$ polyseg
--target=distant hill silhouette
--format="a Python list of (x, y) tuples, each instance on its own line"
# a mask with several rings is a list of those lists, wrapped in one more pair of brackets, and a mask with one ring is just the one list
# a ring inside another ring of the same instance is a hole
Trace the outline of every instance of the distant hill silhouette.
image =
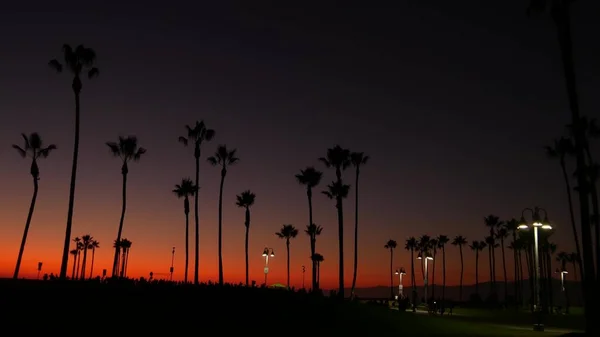
[[(356, 294), (359, 298), (370, 299), (382, 299), (389, 298), (390, 294), (390, 286), (374, 286), (376, 287), (356, 288)], [(573, 281), (566, 281), (566, 288), (569, 295), (570, 305), (575, 306), (582, 305), (582, 296), (580, 283)], [(563, 299), (560, 290), (560, 280), (553, 279), (553, 293), (555, 306), (562, 304)], [(446, 286), (446, 299), (458, 300), (459, 296), (459, 286)], [(486, 298), (490, 291), (490, 282), (479, 283), (479, 290), (482, 300)], [(463, 301), (468, 300), (471, 295), (475, 293), (475, 285), (463, 285)], [(503, 282), (497, 282), (497, 290), (499, 298), (503, 300), (504, 294), (504, 286)], [(529, 281), (525, 279), (525, 284), (523, 288), (524, 294), (526, 300), (530, 297)], [(437, 298), (442, 296), (442, 286), (436, 284), (435, 294)], [(508, 282), (508, 295), (510, 296), (514, 293), (513, 282)], [(410, 296), (411, 290), (411, 286), (404, 286), (404, 294)], [(423, 294), (423, 287), (416, 287), (420, 298)], [(397, 284), (393, 292), (397, 293)]]

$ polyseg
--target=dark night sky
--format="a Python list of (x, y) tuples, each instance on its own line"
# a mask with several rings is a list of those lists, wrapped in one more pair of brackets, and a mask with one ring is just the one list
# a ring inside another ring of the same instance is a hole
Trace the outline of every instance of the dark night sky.
[[(389, 237), (403, 243), (407, 236), (447, 234), (482, 239), (485, 234), (482, 216), (518, 217), (522, 207), (537, 205), (546, 207), (559, 228), (555, 240), (563, 250), (571, 250), (565, 194), (558, 164), (547, 160), (541, 148), (562, 133), (569, 116), (554, 28), (548, 18), (527, 19), (525, 1), (473, 1), (399, 1), (396, 7), (332, 7), (323, 2), (314, 8), (304, 2), (293, 7), (256, 2), (252, 5), (170, 4), (168, 8), (110, 3), (67, 9), (29, 0), (27, 9), (6, 7), (0, 10), (0, 130), (1, 186), (0, 201), (0, 274), (12, 269), (31, 192), (27, 166), (8, 145), (20, 141), (20, 132), (39, 131), (47, 141), (58, 144), (59, 150), (43, 162), (41, 196), (25, 258), (35, 262), (47, 254), (49, 267), (57, 268), (65, 221), (72, 150), (73, 100), (68, 77), (54, 75), (45, 65), (50, 58), (59, 57), (62, 43), (84, 43), (98, 52), (99, 79), (84, 83), (82, 98), (82, 138), (74, 234), (89, 232), (108, 244), (115, 236), (119, 213), (119, 163), (110, 157), (104, 143), (121, 135), (136, 134), (149, 154), (131, 169), (130, 207), (124, 233), (138, 246), (138, 274), (147, 274), (149, 259), (168, 265), (171, 246), (183, 247), (183, 219), (181, 203), (168, 192), (179, 179), (193, 174), (192, 154), (175, 142), (185, 126), (201, 118), (217, 131), (217, 138), (205, 148), (208, 155), (221, 142), (237, 148), (242, 162), (231, 170), (226, 182), (225, 240), (233, 241), (224, 266), (242, 266), (243, 212), (232, 205), (234, 195), (249, 187), (258, 194), (253, 231), (253, 251), (272, 244), (283, 253), (283, 244), (272, 235), (284, 222), (304, 228), (307, 216), (305, 195), (292, 176), (307, 165), (320, 166), (316, 159), (335, 143), (369, 154), (373, 160), (363, 169), (361, 217), (363, 284), (384, 283), (387, 272), (383, 245)], [(600, 31), (599, 1), (579, 1), (574, 9), (574, 40), (583, 114), (598, 116), (599, 104), (595, 98), (600, 88), (600, 49), (596, 32)], [(218, 183), (218, 170), (203, 164), (201, 175), (203, 236), (206, 277), (214, 277)], [(320, 242), (328, 263), (327, 280), (333, 282), (336, 266), (336, 227), (333, 203), (317, 195), (316, 222), (327, 228)], [(303, 234), (295, 243), (297, 265), (307, 263), (308, 240)], [(351, 257), (352, 194), (347, 203), (347, 258)], [(243, 271), (230, 269), (225, 276), (239, 277)], [(407, 254), (399, 252), (400, 263), (408, 264)], [(332, 180), (332, 172), (326, 172), (325, 182)], [(108, 248), (101, 259), (110, 259)]]

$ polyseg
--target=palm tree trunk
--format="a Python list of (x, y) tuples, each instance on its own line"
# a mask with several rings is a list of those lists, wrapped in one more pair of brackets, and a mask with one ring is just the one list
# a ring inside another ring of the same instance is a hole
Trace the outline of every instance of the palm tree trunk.
[(93, 272), (95, 257), (95, 247), (93, 247), (92, 250), (92, 256), (91, 263), (90, 274), (89, 279), (91, 280), (93, 277)]
[(392, 300), (394, 298), (393, 283), (393, 250), (394, 249), (390, 248), (390, 286), (391, 296)]
[(77, 257), (77, 265), (75, 279), (79, 278), (80, 268), (81, 254), (82, 253), (78, 252)]
[[(311, 248), (311, 252), (312, 274), (312, 288), (314, 292), (318, 289), (317, 270), (317, 264), (312, 257), (316, 254), (316, 239), (311, 236), (310, 240)], [(312, 195), (312, 189), (309, 187), (307, 187), (307, 193), (309, 213), (309, 227), (313, 222), (313, 218)]]
[[(116, 242), (119, 243), (121, 239), (124, 220), (127, 204), (127, 165), (128, 164), (124, 163), (122, 169), (122, 209), (118, 231), (117, 235)], [(119, 251), (120, 247), (117, 245), (115, 249), (112, 276), (114, 277), (118, 276), (118, 259)]]
[[(194, 274), (194, 284), (199, 285), (199, 190), (196, 191), (194, 198), (194, 209), (195, 231), (195, 251)], [(200, 152), (199, 145), (196, 145), (195, 150), (195, 182), (196, 186), (199, 186), (199, 166)]]
[(184, 281), (187, 285), (188, 281), (189, 259), (189, 202), (187, 198), (187, 196), (184, 202), (188, 205), (188, 207), (185, 212), (185, 255), (184, 276)]
[(250, 212), (248, 207), (246, 207), (245, 224), (246, 229), (245, 236), (245, 266), (246, 270), (245, 275), (246, 286), (249, 286), (249, 252), (248, 254), (249, 246), (249, 236), (250, 216)]
[(128, 261), (130, 252), (129, 249), (131, 248), (127, 248), (125, 254), (125, 262), (123, 270), (123, 273), (124, 277), (127, 277), (127, 273)]
[[(575, 244), (577, 256), (581, 258), (581, 251), (574, 213), (574, 210), (572, 196), (570, 182), (566, 167), (565, 159), (561, 157), (560, 163), (567, 192), (568, 201), (570, 216), (571, 225), (574, 237)], [(580, 268), (579, 269), (581, 273), (581, 279), (583, 279), (583, 275), (580, 258), (573, 262), (578, 264)]]
[(435, 273), (436, 267), (435, 269), (437, 259), (436, 257), (436, 253), (437, 251), (434, 247), (433, 252), (433, 256), (432, 271), (431, 290), (431, 297), (435, 302)]
[(337, 200), (338, 226), (339, 260), (339, 278), (338, 295), (341, 300), (345, 299), (344, 290), (344, 249), (343, 251), (344, 243), (343, 215), (343, 202), (341, 197), (338, 197)]
[(121, 255), (121, 251), (119, 247), (119, 249), (117, 259), (117, 268), (115, 272), (115, 276), (116, 274), (118, 277), (120, 268), (121, 263), (120, 262), (122, 258)]
[(561, 53), (567, 91), (571, 113), (572, 121), (574, 128), (574, 143), (577, 166), (577, 183), (580, 188), (578, 189), (580, 210), (580, 221), (582, 240), (582, 254), (584, 275), (583, 286), (586, 327), (586, 333), (597, 336), (599, 327), (595, 323), (594, 308), (598, 302), (596, 295), (596, 290), (594, 284), (596, 280), (594, 268), (594, 257), (590, 218), (589, 201), (586, 187), (588, 184), (584, 171), (586, 164), (584, 154), (584, 149), (585, 137), (581, 128), (579, 107), (577, 95), (576, 82), (573, 58), (570, 25), (569, 3), (562, 3), (563, 8), (558, 9), (554, 11), (554, 19), (558, 29), (558, 37)]
[(74, 207), (76, 179), (78, 162), (79, 143), (80, 131), (80, 98), (79, 96), (81, 88), (81, 82), (78, 76), (74, 77), (72, 86), (75, 97), (75, 127), (74, 144), (69, 194), (69, 201), (66, 227), (60, 273), (60, 279), (66, 279), (70, 242), (71, 238), (73, 214)]
[(504, 240), (505, 239), (501, 238), (501, 244), (502, 264), (503, 268), (504, 284), (504, 301), (506, 304), (507, 300), (508, 291), (507, 274), (506, 264), (505, 257), (505, 253)]
[(493, 255), (493, 247), (489, 246), (488, 247), (489, 255), (488, 259), (489, 261), (489, 265), (490, 283), (490, 293), (493, 293), (494, 289), (493, 274), (493, 261), (492, 263)]
[(223, 271), (222, 248), (222, 200), (223, 194), (224, 180), (227, 172), (224, 167), (221, 174), (221, 179), (220, 186), (218, 212), (219, 212), (218, 217), (218, 269), (219, 285), (222, 286), (224, 282)]
[(475, 289), (477, 297), (479, 297), (479, 279), (478, 274), (479, 276), (478, 269), (479, 256), (479, 252), (480, 251), (476, 250), (476, 255), (475, 274)]
[(126, 249), (123, 249), (122, 254), (121, 263), (121, 267), (120, 274), (121, 278), (125, 277), (125, 271), (126, 257), (127, 257), (126, 253)]
[(74, 280), (75, 278), (75, 274), (77, 262), (77, 255), (73, 255), (74, 258), (73, 263), (72, 274), (71, 279)]
[(416, 300), (417, 294), (416, 285), (416, 281), (414, 269), (414, 248), (410, 246), (411, 260), (411, 286), (412, 300), (412, 304), (413, 312), (416, 312)]
[(442, 247), (442, 252), (443, 274), (443, 278), (442, 297), (442, 303), (446, 302), (445, 301), (445, 297), (446, 279), (446, 272), (445, 247)]
[(38, 184), (38, 177), (33, 177), (34, 190), (33, 193), (28, 214), (22, 239), (19, 250), (18, 256), (14, 273), (13, 279), (18, 279), (19, 272), (27, 238), (36, 202), (39, 187)]
[(87, 251), (88, 251), (87, 247), (84, 246), (83, 257), (82, 265), (81, 270), (81, 276), (80, 274), (81, 280), (85, 280), (85, 274), (87, 259)]
[(355, 187), (355, 215), (354, 238), (354, 251), (353, 276), (351, 290), (351, 296), (354, 297), (357, 275), (358, 253), (358, 218), (359, 210), (358, 212), (359, 196), (359, 176), (360, 170), (358, 165), (356, 170)]
[(290, 288), (290, 245), (289, 238), (287, 238), (286, 241), (287, 259), (287, 286), (289, 290)]
[(462, 302), (462, 297), (463, 283), (464, 267), (463, 252), (462, 248), (462, 244), (459, 244), (459, 248), (461, 265), (460, 279), (459, 292), (459, 302)]
[(516, 243), (516, 231), (512, 231), (513, 256), (513, 279), (514, 300), (517, 308), (518, 308), (519, 298), (519, 291), (518, 293), (519, 288), (518, 267), (517, 253), (518, 254)]

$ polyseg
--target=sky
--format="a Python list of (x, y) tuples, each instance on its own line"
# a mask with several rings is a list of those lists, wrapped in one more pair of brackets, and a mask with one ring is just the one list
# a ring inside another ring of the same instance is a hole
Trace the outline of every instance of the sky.
[[(306, 265), (306, 283), (310, 283), (309, 237), (302, 232), (308, 221), (306, 193), (293, 176), (308, 165), (326, 172), (318, 193), (335, 175), (316, 160), (335, 144), (370, 155), (371, 161), (361, 170), (358, 287), (389, 284), (390, 260), (384, 245), (390, 238), (399, 242), (392, 266), (410, 268), (410, 255), (402, 248), (408, 236), (463, 235), (469, 240), (482, 240), (487, 232), (482, 219), (488, 214), (517, 219), (523, 207), (544, 206), (557, 231), (552, 239), (562, 251), (574, 250), (560, 165), (547, 159), (542, 148), (563, 133), (569, 116), (555, 31), (549, 18), (527, 18), (524, 1), (398, 1), (395, 7), (365, 7), (275, 3), (171, 2), (165, 7), (140, 7), (126, 3), (59, 5), (34, 0), (24, 7), (13, 3), (0, 10), (0, 201), (0, 278), (12, 275), (32, 192), (29, 164), (10, 145), (22, 143), (20, 133), (39, 132), (46, 143), (59, 148), (40, 163), (40, 190), (21, 269), (22, 277), (36, 277), (37, 262), (43, 262), (43, 273), (59, 272), (66, 221), (74, 126), (74, 102), (69, 75), (57, 75), (46, 66), (51, 58), (61, 58), (61, 45), (82, 43), (96, 50), (100, 77), (84, 82), (81, 97), (82, 131), (72, 236), (90, 234), (100, 242), (94, 268), (96, 275), (111, 265), (121, 206), (120, 162), (111, 156), (104, 142), (117, 140), (119, 136), (136, 135), (147, 153), (130, 167), (127, 212), (122, 236), (132, 241), (128, 272), (132, 276), (168, 277), (172, 247), (176, 247), (174, 279), (183, 279), (184, 247), (184, 203), (170, 192), (182, 178), (194, 175), (193, 152), (176, 141), (187, 125), (203, 119), (217, 136), (203, 148), (200, 177), (200, 280), (217, 280), (217, 234), (219, 171), (204, 161), (221, 143), (237, 150), (240, 161), (228, 171), (224, 189), (224, 277), (230, 283), (244, 279), (244, 211), (235, 205), (235, 196), (248, 188), (257, 194), (250, 230), (250, 279), (263, 282), (263, 247), (272, 247), (277, 255), (270, 262), (269, 282), (285, 283), (285, 242), (274, 235), (284, 224), (294, 224), (301, 232), (291, 243), (291, 281), (296, 287), (302, 284), (301, 265)], [(573, 9), (575, 55), (583, 114), (596, 117), (600, 106), (594, 98), (600, 88), (600, 49), (592, 32), (600, 30), (595, 14), (600, 10), (599, 2), (579, 1)], [(334, 202), (315, 192), (314, 221), (325, 229), (317, 241), (317, 251), (324, 255), (321, 282), (324, 289), (337, 286), (337, 220)], [(348, 287), (352, 277), (354, 186), (345, 204), (345, 275)], [(450, 245), (447, 251), (447, 284), (458, 284), (460, 266), (457, 249)], [(474, 282), (474, 253), (465, 251), (465, 284)], [(353, 186), (354, 171), (350, 168), (342, 176)], [(487, 267), (481, 267), (481, 280), (487, 280)], [(189, 271), (193, 272), (192, 248)]]

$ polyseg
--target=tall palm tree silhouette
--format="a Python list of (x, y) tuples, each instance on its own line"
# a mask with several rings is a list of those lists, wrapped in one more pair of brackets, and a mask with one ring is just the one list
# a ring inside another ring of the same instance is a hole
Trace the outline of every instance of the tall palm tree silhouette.
[[(495, 262), (495, 244), (491, 244), (486, 241), (488, 245), (490, 266), (490, 272), (491, 292), (495, 293), (496, 289)], [(493, 215), (488, 215), (490, 216), (484, 217), (484, 223), (487, 228), (489, 228), (490, 235), (488, 236), (495, 240), (496, 230), (502, 223), (497, 216)]]
[(81, 280), (85, 280), (85, 273), (87, 261), (87, 251), (92, 248), (93, 237), (88, 234), (81, 236), (83, 248), (83, 259), (80, 276)]
[(406, 241), (405, 245), (405, 249), (410, 251), (411, 269), (411, 284), (412, 302), (413, 312), (416, 312), (416, 297), (417, 299), (416, 283), (414, 265), (414, 253), (418, 248), (418, 243), (415, 237), (409, 237)]
[[(127, 205), (127, 179), (129, 171), (128, 168), (128, 163), (131, 161), (137, 162), (146, 151), (146, 149), (138, 146), (138, 141), (136, 136), (129, 136), (127, 137), (119, 137), (118, 142), (107, 142), (106, 144), (110, 150), (111, 154), (115, 157), (121, 159), (122, 163), (121, 171), (122, 177), (122, 207), (119, 225), (116, 240), (117, 242), (121, 241), (122, 232)], [(113, 277), (117, 276), (118, 262), (118, 254), (119, 256), (118, 248), (116, 248), (114, 256), (112, 272)]]
[(245, 228), (245, 268), (246, 266), (245, 278), (246, 286), (250, 285), (249, 284), (249, 252), (248, 254), (249, 246), (249, 239), (250, 217), (250, 207), (254, 205), (256, 195), (249, 190), (247, 190), (236, 196), (236, 204), (237, 206), (245, 209), (245, 220), (244, 224)]
[[(307, 225), (305, 231), (305, 233), (309, 236), (310, 240), (311, 256), (312, 257), (316, 251), (316, 239), (322, 232), (322, 227), (313, 223), (314, 224)], [(313, 273), (313, 290), (318, 290), (316, 279), (316, 262), (311, 259), (311, 260), (315, 269)]]
[(393, 268), (393, 252), (394, 250), (397, 246), (397, 242), (394, 240), (389, 239), (387, 242), (384, 246), (384, 248), (389, 250), (390, 252), (390, 284), (391, 298), (394, 298), (394, 292), (393, 287), (394, 289), (393, 281), (393, 277), (394, 273)]
[(78, 162), (80, 128), (80, 95), (82, 88), (81, 75), (86, 76), (91, 79), (99, 75), (99, 69), (94, 66), (96, 59), (96, 54), (93, 49), (78, 45), (74, 50), (69, 44), (64, 44), (62, 48), (64, 61), (64, 65), (56, 59), (50, 61), (48, 65), (60, 74), (65, 66), (68, 69), (73, 77), (72, 82), (72, 88), (75, 99), (75, 122), (74, 145), (69, 195), (69, 202), (62, 257), (60, 275), (60, 279), (66, 279), (71, 236), (74, 205), (76, 178)]
[(358, 229), (359, 209), (358, 205), (359, 201), (359, 182), (360, 170), (361, 166), (366, 165), (369, 160), (369, 156), (366, 155), (362, 152), (354, 152), (350, 154), (350, 160), (356, 171), (355, 180), (355, 215), (354, 238), (354, 251), (353, 276), (351, 290), (351, 297), (354, 297), (354, 293), (356, 284), (357, 275), (358, 253)]
[[(312, 191), (314, 187), (318, 186), (321, 181), (323, 173), (317, 170), (313, 167), (307, 167), (298, 174), (295, 175), (298, 183), (306, 187), (306, 192), (308, 200), (309, 220), (309, 226), (313, 225), (313, 223)], [(312, 289), (317, 291), (317, 276), (316, 278), (317, 270), (317, 265), (315, 261), (311, 258), (312, 266)], [(317, 239), (311, 236), (310, 240), (311, 250), (311, 257), (316, 254), (315, 240)]]
[(451, 245), (458, 246), (460, 254), (461, 271), (460, 274), (459, 296), (459, 302), (462, 302), (462, 294), (463, 284), (464, 268), (463, 247), (463, 246), (467, 244), (467, 242), (466, 238), (460, 235), (457, 235), (453, 240)]
[(93, 272), (95, 260), (95, 250), (99, 248), (100, 248), (100, 246), (99, 241), (95, 240), (92, 240), (91, 244), (90, 244), (92, 251), (91, 265), (90, 270), (90, 274), (89, 279), (92, 279), (93, 277)]
[[(199, 187), (199, 162), (201, 155), (202, 143), (211, 141), (215, 135), (215, 131), (212, 129), (208, 129), (203, 121), (196, 121), (192, 128), (186, 124), (187, 135), (179, 137), (179, 141), (185, 146), (192, 143), (194, 147), (195, 169), (195, 185)], [(199, 193), (195, 193), (194, 202), (195, 237), (195, 252), (194, 275), (194, 284), (199, 284), (199, 207), (198, 203), (199, 197)]]
[(236, 149), (230, 150), (224, 145), (219, 145), (214, 155), (208, 158), (207, 161), (214, 166), (221, 165), (221, 176), (219, 193), (218, 226), (218, 256), (219, 264), (218, 269), (219, 285), (223, 286), (223, 273), (222, 250), (222, 203), (224, 182), (227, 172), (227, 168), (240, 160), (236, 156)]
[(469, 247), (475, 252), (475, 292), (478, 298), (479, 298), (479, 255), (482, 250), (487, 246), (486, 242), (482, 241), (473, 241)]
[(512, 240), (507, 247), (513, 250), (513, 265), (514, 269), (513, 273), (514, 283), (514, 295), (515, 303), (519, 303), (519, 283), (520, 281), (518, 277), (518, 267), (519, 263), (518, 258), (518, 246), (516, 242), (517, 240), (517, 234), (519, 222), (513, 218), (506, 221), (504, 225), (508, 235), (512, 237)]
[(189, 248), (189, 215), (190, 209), (189, 200), (189, 196), (193, 196), (198, 192), (198, 187), (188, 178), (183, 178), (180, 184), (175, 185), (175, 188), (172, 192), (179, 198), (184, 198), (184, 204), (185, 226), (185, 255), (184, 278), (184, 282), (187, 283), (188, 282)]
[(429, 241), (429, 248), (432, 250), (433, 254), (433, 259), (431, 267), (431, 297), (434, 301), (435, 299), (435, 288), (436, 290), (435, 278), (436, 264), (437, 258), (438, 240), (436, 236), (435, 238), (431, 238)]
[(600, 270), (594, 271), (594, 259), (593, 244), (590, 219), (589, 190), (585, 187), (589, 186), (588, 178), (585, 172), (587, 166), (584, 147), (586, 141), (584, 131), (580, 126), (581, 118), (578, 99), (571, 33), (570, 7), (574, 0), (531, 0), (528, 12), (531, 13), (549, 10), (552, 18), (557, 29), (557, 33), (569, 105), (571, 113), (571, 123), (575, 126), (573, 134), (576, 163), (577, 180), (580, 210), (580, 220), (582, 243), (581, 257), (583, 261), (584, 279), (583, 290), (586, 295), (584, 300), (586, 323), (586, 333), (597, 335), (600, 329), (594, 320), (594, 308), (598, 302), (598, 293), (595, 288), (596, 272), (600, 273)]
[[(566, 161), (567, 155), (574, 152), (574, 146), (569, 138), (562, 137), (562, 138), (554, 140), (552, 146), (545, 146), (546, 153), (549, 158), (558, 159), (565, 184), (568, 202), (571, 226), (573, 232), (577, 256), (581, 256), (581, 250), (579, 240), (578, 232), (575, 219), (570, 180), (567, 168)], [(581, 266), (580, 261), (575, 261), (578, 263), (581, 271)]]
[(290, 288), (290, 240), (296, 237), (298, 233), (298, 231), (293, 225), (289, 224), (284, 224), (280, 230), (280, 231), (275, 233), (280, 239), (285, 239), (286, 243), (287, 259), (287, 287)]
[(506, 269), (505, 250), (505, 240), (508, 236), (508, 231), (505, 224), (503, 223), (498, 229), (496, 233), (496, 237), (498, 240), (499, 238), (502, 257), (502, 262), (504, 281), (504, 302), (508, 301), (507, 300), (508, 292), (507, 271)]
[(339, 254), (339, 278), (338, 295), (340, 299), (344, 299), (344, 242), (343, 199), (346, 198), (349, 190), (349, 185), (344, 185), (342, 178), (342, 171), (349, 167), (351, 165), (350, 156), (350, 151), (336, 144), (334, 147), (327, 150), (326, 157), (322, 157), (318, 159), (328, 168), (331, 168), (335, 170), (336, 180), (334, 183), (328, 186), (329, 190), (324, 192), (330, 199), (335, 198), (338, 218), (338, 232)]
[(11, 145), (23, 158), (30, 157), (32, 161), (30, 168), (30, 173), (33, 179), (33, 193), (20, 247), (13, 276), (14, 279), (18, 279), (22, 258), (24, 251), (30, 226), (35, 207), (39, 188), (39, 173), (38, 159), (47, 158), (51, 152), (57, 148), (56, 145), (52, 144), (48, 146), (44, 146), (41, 136), (37, 133), (33, 133), (28, 136), (26, 134), (22, 134), (24, 141), (23, 147), (16, 145)]
[(320, 265), (324, 260), (324, 256), (318, 253), (316, 253), (311, 256), (311, 260), (314, 261), (317, 267), (317, 284), (316, 288), (319, 289), (320, 287)]
[(439, 235), (437, 239), (438, 243), (438, 248), (441, 249), (442, 253), (442, 267), (443, 271), (442, 290), (442, 302), (445, 302), (445, 298), (446, 278), (446, 266), (445, 249), (445, 245), (449, 242), (449, 238), (445, 235)]

